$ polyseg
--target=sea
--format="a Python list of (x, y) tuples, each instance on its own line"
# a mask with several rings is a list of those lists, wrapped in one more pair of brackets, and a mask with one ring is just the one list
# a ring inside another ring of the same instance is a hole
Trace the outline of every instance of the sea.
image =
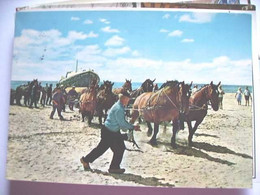
[[(242, 91), (244, 91), (246, 87), (246, 85), (222, 85), (222, 89), (223, 89), (225, 93), (236, 93), (239, 87), (241, 87)], [(23, 85), (28, 83), (30, 81), (11, 81), (11, 87), (12, 89), (16, 89), (18, 86)], [(58, 82), (59, 81), (39, 81), (43, 87), (45, 87), (47, 83), (48, 85), (52, 84), (54, 88)], [(142, 83), (140, 82), (132, 82), (132, 90), (137, 89), (140, 87)], [(123, 86), (124, 82), (114, 82), (113, 88), (119, 88)], [(195, 84), (198, 85), (198, 89), (206, 84)], [(251, 92), (253, 91), (253, 87), (252, 86), (248, 86), (248, 87)], [(157, 83), (158, 87), (159, 87), (163, 84), (161, 83)], [(98, 83), (101, 84), (103, 83)], [(194, 83), (193, 85), (195, 85)]]

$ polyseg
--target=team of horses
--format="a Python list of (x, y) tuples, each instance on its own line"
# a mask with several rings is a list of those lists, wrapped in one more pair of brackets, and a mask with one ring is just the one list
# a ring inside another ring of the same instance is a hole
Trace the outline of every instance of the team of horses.
[[(155, 80), (146, 79), (138, 89), (132, 90), (132, 85), (131, 80), (126, 80), (122, 87), (113, 89), (114, 82), (108, 81), (103, 81), (103, 84), (99, 87), (97, 81), (93, 80), (89, 87), (81, 92), (79, 98), (79, 110), (82, 116), (82, 122), (88, 116), (88, 124), (90, 125), (95, 113), (98, 118), (99, 124), (102, 125), (107, 116), (107, 112), (118, 99), (118, 94), (126, 92), (130, 94), (130, 108), (131, 112), (129, 112), (130, 122), (133, 123), (140, 117), (146, 122), (148, 129), (147, 135), (152, 136), (149, 142), (152, 145), (157, 145), (157, 135), (159, 131), (160, 122), (172, 122), (172, 130), (171, 145), (174, 149), (176, 146), (176, 135), (179, 130), (184, 128), (184, 121), (187, 123), (189, 131), (188, 140), (188, 145), (192, 147), (192, 139), (195, 132), (207, 114), (209, 103), (214, 111), (219, 110), (219, 94), (218, 89), (220, 82), (216, 85), (212, 82), (204, 86), (193, 94), (191, 96), (191, 89), (192, 83), (188, 84), (184, 82), (172, 81), (167, 81), (166, 83), (162, 84), (160, 88), (156, 90), (154, 89), (155, 83), (154, 85)], [(18, 87), (16, 91), (20, 92), (20, 96), (24, 95), (24, 101), (25, 105), (28, 104), (30, 91), (33, 85), (39, 81), (35, 80), (24, 87)], [(18, 105), (20, 102), (21, 97), (17, 98)], [(192, 127), (192, 121), (195, 121), (195, 125)], [(151, 122), (155, 126), (152, 128)]]

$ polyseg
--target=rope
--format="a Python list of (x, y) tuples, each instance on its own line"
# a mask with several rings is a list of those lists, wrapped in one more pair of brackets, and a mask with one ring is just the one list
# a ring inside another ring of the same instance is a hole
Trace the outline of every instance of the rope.
[(174, 105), (174, 103), (165, 92), (163, 89), (163, 91), (164, 93), (169, 100), (175, 108), (179, 111), (179, 109), (176, 105), (175, 103)]
[(205, 104), (201, 107), (194, 105), (193, 105), (190, 107), (188, 108), (192, 111), (201, 110), (207, 110), (207, 106)]

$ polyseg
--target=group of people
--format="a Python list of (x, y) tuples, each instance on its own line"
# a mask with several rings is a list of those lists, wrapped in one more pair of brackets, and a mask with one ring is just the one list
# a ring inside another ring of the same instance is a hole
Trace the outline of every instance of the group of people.
[(239, 87), (237, 93), (236, 91), (235, 97), (237, 101), (238, 105), (241, 105), (241, 103), (243, 95), (244, 95), (245, 102), (245, 106), (249, 106), (249, 102), (250, 98), (252, 101), (252, 98), (250, 90), (249, 90), (247, 86), (244, 91), (244, 93), (241, 88), (242, 87)]
[(31, 89), (30, 94), (30, 103), (29, 108), (33, 108), (33, 104), (35, 108), (38, 108), (38, 103), (40, 103), (43, 107), (48, 104), (51, 105), (52, 97), (52, 84), (50, 84), (50, 87), (47, 83), (45, 87), (44, 88), (41, 84), (41, 82), (34, 82), (34, 83)]

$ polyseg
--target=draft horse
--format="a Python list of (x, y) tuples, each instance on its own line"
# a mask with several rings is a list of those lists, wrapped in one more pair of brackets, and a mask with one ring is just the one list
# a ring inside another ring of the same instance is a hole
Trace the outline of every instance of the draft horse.
[(97, 102), (96, 94), (97, 96), (97, 85), (96, 83), (92, 83), (88, 89), (84, 90), (80, 97), (80, 108), (79, 110), (82, 116), (82, 122), (84, 122), (84, 119), (87, 115), (88, 117), (88, 124), (91, 125), (91, 121), (92, 121), (96, 108)]
[(135, 99), (140, 95), (145, 92), (152, 92), (154, 88), (154, 81), (157, 79), (152, 80), (148, 79), (146, 79), (138, 89), (133, 90), (130, 94), (130, 98), (131, 98), (129, 103), (132, 104), (133, 104)]
[[(101, 90), (98, 91), (97, 96), (97, 104), (96, 109), (99, 120), (99, 124), (102, 125), (102, 117), (104, 116), (104, 121), (105, 121), (107, 116), (107, 112), (112, 106), (116, 101), (116, 95), (112, 92), (112, 88), (114, 84), (110, 81), (103, 81), (103, 86), (102, 84)], [(105, 113), (105, 115), (103, 112), (104, 109)]]
[(121, 88), (117, 88), (113, 89), (113, 93), (117, 95), (121, 93), (128, 92), (128, 93), (132, 91), (132, 85), (131, 80), (124, 79), (126, 80), (122, 87)]
[[(188, 143), (189, 146), (192, 146), (192, 139), (195, 132), (207, 114), (208, 106), (208, 102), (210, 102), (211, 106), (214, 111), (218, 111), (219, 107), (219, 103), (218, 94), (219, 96), (218, 87), (220, 86), (221, 82), (218, 83), (218, 85), (214, 85), (212, 81), (210, 84), (206, 85), (199, 90), (194, 93), (190, 98), (189, 102), (190, 108), (189, 113), (185, 115), (185, 119), (183, 119), (187, 122), (189, 130)], [(192, 121), (196, 121), (194, 126), (192, 128)]]
[(135, 122), (139, 115), (142, 115), (144, 119), (147, 123), (149, 129), (148, 131), (152, 132), (152, 128), (150, 123), (154, 123), (154, 133), (150, 141), (150, 145), (157, 145), (156, 137), (159, 130), (159, 126), (160, 122), (167, 121), (173, 121), (173, 130), (172, 128), (173, 134), (171, 140), (171, 144), (175, 149), (176, 145), (175, 143), (176, 135), (179, 126), (178, 123), (180, 113), (185, 113), (186, 115), (189, 111), (189, 100), (190, 94), (189, 92), (191, 85), (188, 85), (183, 82), (174, 85), (168, 86), (156, 92), (150, 92), (144, 93), (137, 97), (135, 101), (133, 106), (132, 113), (131, 123)]

